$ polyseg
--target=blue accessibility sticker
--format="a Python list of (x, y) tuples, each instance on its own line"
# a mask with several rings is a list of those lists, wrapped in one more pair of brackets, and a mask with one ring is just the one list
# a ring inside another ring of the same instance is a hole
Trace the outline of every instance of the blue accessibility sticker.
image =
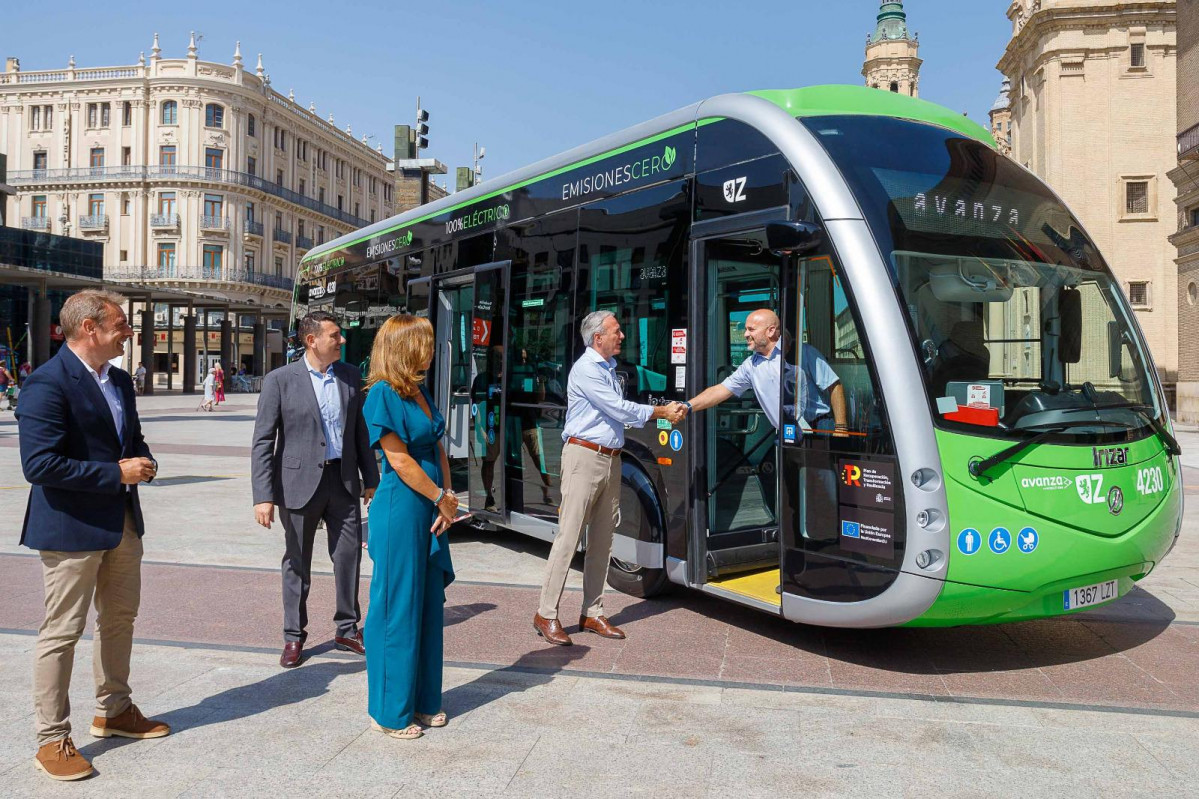
[(860, 523), (842, 520), (841, 525), (841, 536), (849, 538), (860, 538)]
[(1020, 532), (1017, 538), (1017, 544), (1019, 551), (1026, 553), (1030, 553), (1036, 550), (1039, 543), (1039, 534), (1033, 527), (1025, 527)]
[(1001, 527), (997, 527), (992, 530), (988, 540), (989, 547), (994, 554), (1004, 554), (1010, 549), (1011, 543), (1011, 533), (1005, 528)]
[(489, 429), (487, 433), (487, 439), (489, 444), (495, 444), (495, 433), (494, 429)]
[(793, 424), (787, 424), (783, 426), (783, 435), (785, 443), (796, 443), (797, 426)]
[(681, 431), (677, 430), (673, 430), (670, 434), (669, 439), (669, 446), (676, 452), (681, 450), (683, 446), (683, 435)]
[(980, 549), (982, 541), (981, 536), (977, 530), (972, 528), (966, 528), (960, 532), (957, 538), (957, 546), (960, 552), (966, 555), (973, 555)]

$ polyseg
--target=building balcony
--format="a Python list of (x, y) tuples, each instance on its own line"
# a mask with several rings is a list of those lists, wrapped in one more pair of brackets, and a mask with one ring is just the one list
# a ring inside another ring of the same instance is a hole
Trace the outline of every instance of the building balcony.
[(108, 226), (108, 218), (106, 214), (92, 215), (83, 216), (78, 219), (78, 226), (81, 231), (99, 232), (107, 230)]
[(313, 248), (313, 242), (312, 238), (305, 236), (298, 236), (296, 238), (296, 245), (297, 249), (309, 250)]
[(229, 229), (229, 220), (222, 216), (216, 216), (202, 215), (200, 218), (200, 226), (201, 230), (212, 232), (222, 232), (227, 233)]
[(43, 216), (35, 216), (33, 217), (21, 217), (21, 228), (28, 230), (50, 231), (50, 218)]
[(264, 274), (252, 271), (230, 267), (195, 265), (163, 265), (159, 266), (125, 266), (105, 267), (104, 272), (105, 279), (128, 284), (138, 284), (150, 282), (177, 282), (181, 281), (235, 283), (272, 288), (290, 292), (294, 286), (294, 281), (288, 277)]
[(216, 168), (178, 165), (90, 167), (56, 169), (17, 170), (8, 173), (8, 183), (14, 186), (60, 185), (64, 184), (131, 181), (139, 182), (156, 181), (176, 182), (195, 181), (245, 187), (276, 197), (357, 228), (369, 225), (368, 221), (255, 175)]
[(290, 231), (275, 229), (273, 235), (274, 241), (290, 245), (292, 242), (292, 235)]
[(264, 228), (263, 223), (250, 220), (245, 220), (245, 226), (244, 235), (248, 237), (253, 236), (261, 238), (263, 235)]
[(178, 229), (180, 225), (180, 216), (177, 214), (153, 214), (150, 218), (150, 224), (152, 228), (160, 229), (169, 228)]
[(1199, 125), (1196, 125), (1177, 135), (1177, 148), (1179, 161), (1199, 159)]

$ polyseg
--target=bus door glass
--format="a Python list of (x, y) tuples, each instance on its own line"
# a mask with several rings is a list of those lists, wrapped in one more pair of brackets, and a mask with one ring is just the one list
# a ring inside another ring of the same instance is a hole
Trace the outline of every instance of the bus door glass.
[[(781, 481), (780, 518), (783, 593), (822, 601), (857, 602), (879, 594), (893, 581), (903, 558), (904, 541), (902, 496), (897, 463), (883, 404), (870, 365), (867, 344), (839, 265), (831, 254), (794, 259), (783, 301), (785, 330), (796, 333), (786, 344), (780, 418)], [(920, 401), (920, 387), (906, 401)]]
[(473, 512), (504, 513), (504, 459), (500, 456), (504, 449), (504, 373), (507, 335), (506, 316), (507, 269), (505, 263), (476, 270), (474, 277), (472, 325), (469, 332), (473, 380), (469, 383), (469, 397), (471, 410), (470, 453), (468, 464), (470, 491), (470, 507)]
[[(702, 413), (698, 421), (704, 434), (706, 473), (706, 558), (708, 579), (762, 569), (778, 568), (776, 508), (777, 482), (775, 429), (763, 405), (777, 406), (778, 396), (760, 397), (751, 388)], [(778, 313), (780, 298), (780, 258), (768, 251), (761, 231), (704, 241), (701, 274), (706, 275), (705, 357), (703, 363), (703, 386), (711, 386), (729, 379), (745, 361), (753, 356), (745, 337), (745, 323), (751, 313), (762, 308)]]
[(452, 487), (457, 495), (466, 496), (468, 492), (468, 460), (470, 452), (471, 408), (470, 390), (474, 378), (470, 347), (473, 322), (474, 290), (473, 282), (469, 277), (455, 284), (442, 283), (437, 290), (436, 347), (434, 370), (437, 382), (436, 400), (446, 422), (446, 437), (444, 441), (451, 469)]

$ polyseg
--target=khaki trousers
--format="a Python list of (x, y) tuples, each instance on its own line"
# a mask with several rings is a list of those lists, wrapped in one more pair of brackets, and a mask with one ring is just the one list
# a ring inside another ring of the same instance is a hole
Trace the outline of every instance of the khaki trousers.
[(93, 670), (97, 696), (96, 715), (109, 718), (122, 714), (131, 705), (129, 679), (133, 629), (140, 602), (140, 568), (143, 552), (131, 511), (127, 509), (122, 540), (116, 549), (80, 552), (40, 551), (45, 589), (45, 619), (40, 628), (35, 651), (34, 672), (35, 727), (39, 746), (68, 736), (71, 732), (69, 690), (76, 644), (84, 630), (93, 596), (97, 613), (93, 650)]
[(620, 458), (607, 456), (575, 444), (565, 444), (562, 453), (561, 503), (558, 534), (552, 544), (540, 599), (539, 615), (555, 620), (572, 559), (577, 549), (584, 526), (588, 529), (587, 547), (584, 565), (583, 616), (594, 617), (603, 615), (602, 595), (608, 568), (619, 505), (621, 478)]

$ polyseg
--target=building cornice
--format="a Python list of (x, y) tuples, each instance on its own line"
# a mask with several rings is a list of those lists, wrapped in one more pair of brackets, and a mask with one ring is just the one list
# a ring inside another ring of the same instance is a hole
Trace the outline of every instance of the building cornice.
[[(1165, 23), (1172, 27), (1176, 24), (1176, 4), (1174, 0), (1154, 0), (1143, 2), (1116, 3), (1110, 2), (1095, 6), (1043, 7), (1038, 4), (1009, 41), (997, 65), (997, 70), (1010, 77), (1025, 56), (1032, 52), (1054, 52), (1054, 48), (1046, 48), (1041, 39), (1046, 36), (1066, 31), (1093, 28), (1107, 29)], [(1093, 48), (1063, 47), (1060, 52), (1101, 52), (1112, 49), (1107, 46)], [(1164, 45), (1146, 42), (1149, 49), (1158, 49)]]
[(366, 159), (382, 170), (389, 158), (274, 90), (269, 83), (252, 73), (214, 62), (196, 61), (196, 75), (190, 74), (190, 59), (164, 59), (147, 66), (136, 65), (88, 69), (49, 70), (30, 72), (0, 73), (0, 103), (12, 97), (35, 99), (41, 96), (82, 96), (130, 88), (145, 95), (172, 88), (182, 91), (190, 89), (227, 92), (231, 95), (262, 103), (267, 113), (279, 113), (306, 125), (310, 134), (327, 140), (326, 147), (337, 147), (346, 157)]

